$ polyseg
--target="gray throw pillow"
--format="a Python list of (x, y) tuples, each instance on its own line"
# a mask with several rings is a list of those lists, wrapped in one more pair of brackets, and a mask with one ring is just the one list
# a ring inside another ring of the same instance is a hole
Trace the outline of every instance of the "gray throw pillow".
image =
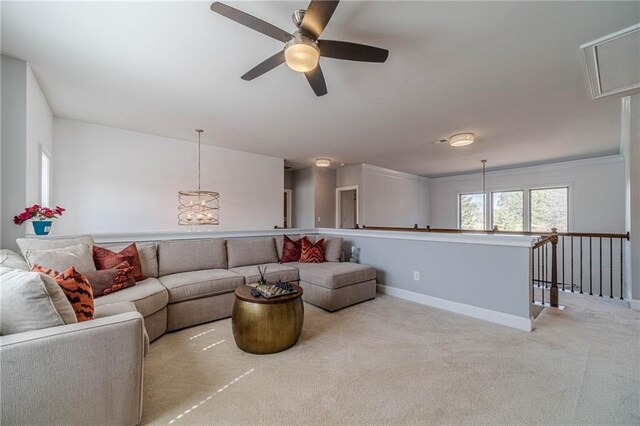
[(18, 238), (16, 241), (21, 251), (22, 255), (26, 257), (26, 253), (28, 249), (42, 250), (60, 248), (81, 244), (87, 244), (91, 249), (95, 243), (93, 237), (87, 235), (83, 236), (70, 238), (40, 237)]
[(72, 265), (78, 272), (83, 273), (96, 270), (93, 258), (92, 248), (86, 244), (78, 244), (72, 246), (60, 248), (54, 248), (46, 250), (28, 249), (26, 252), (25, 257), (30, 266), (39, 265), (60, 272), (64, 271)]
[(42, 273), (0, 267), (0, 335), (6, 335), (47, 328), (67, 324), (76, 323), (77, 319), (72, 306), (61, 288), (54, 279)]

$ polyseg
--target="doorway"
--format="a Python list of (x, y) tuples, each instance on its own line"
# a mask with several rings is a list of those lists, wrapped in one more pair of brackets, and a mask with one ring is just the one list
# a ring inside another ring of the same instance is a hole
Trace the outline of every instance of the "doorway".
[(336, 188), (336, 227), (344, 229), (354, 229), (359, 222), (359, 189), (357, 185), (356, 186), (352, 186)]
[(283, 228), (292, 228), (292, 189), (284, 189), (284, 194), (283, 217)]

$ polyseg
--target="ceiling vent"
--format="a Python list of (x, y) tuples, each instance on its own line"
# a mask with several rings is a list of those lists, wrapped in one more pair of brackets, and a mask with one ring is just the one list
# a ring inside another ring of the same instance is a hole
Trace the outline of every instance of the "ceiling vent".
[(625, 92), (640, 92), (640, 24), (638, 24), (580, 46), (584, 56), (591, 93), (593, 99)]

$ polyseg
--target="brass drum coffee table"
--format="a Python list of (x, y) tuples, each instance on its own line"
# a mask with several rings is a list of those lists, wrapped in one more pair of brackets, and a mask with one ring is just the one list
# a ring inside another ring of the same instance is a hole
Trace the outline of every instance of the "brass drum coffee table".
[(235, 301), (232, 314), (232, 327), (234, 338), (238, 347), (244, 351), (255, 354), (269, 354), (283, 351), (295, 345), (300, 335), (303, 324), (304, 310), (301, 297), (303, 293), (302, 288), (295, 284), (291, 284), (296, 293), (270, 299), (252, 296), (251, 287), (245, 285), (238, 287), (235, 291)]

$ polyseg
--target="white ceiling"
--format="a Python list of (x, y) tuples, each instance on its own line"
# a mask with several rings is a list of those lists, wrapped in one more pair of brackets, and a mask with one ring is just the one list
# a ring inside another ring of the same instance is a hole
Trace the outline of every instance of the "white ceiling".
[[(590, 100), (579, 45), (640, 22), (640, 2), (341, 2), (321, 38), (353, 41), (390, 49), (386, 64), (371, 64), (325, 59), (321, 61), (330, 94), (317, 99), (303, 77), (283, 65), (251, 82), (240, 80), (242, 74), (283, 47), (281, 43), (210, 12), (208, 2), (78, 2), (2, 2), (2, 52), (30, 62), (55, 115), (170, 137), (193, 140), (196, 126), (206, 129), (203, 141), (214, 145), (274, 156), (305, 163), (321, 156), (348, 163), (362, 162), (428, 176), (477, 170), (483, 157), (494, 168), (611, 154), (619, 152), (620, 96)], [(285, 2), (227, 2), (233, 6), (291, 32), (294, 28), (289, 15), (294, 9), (307, 7), (307, 1)], [(460, 149), (431, 143), (460, 131), (475, 132), (477, 143)]]

